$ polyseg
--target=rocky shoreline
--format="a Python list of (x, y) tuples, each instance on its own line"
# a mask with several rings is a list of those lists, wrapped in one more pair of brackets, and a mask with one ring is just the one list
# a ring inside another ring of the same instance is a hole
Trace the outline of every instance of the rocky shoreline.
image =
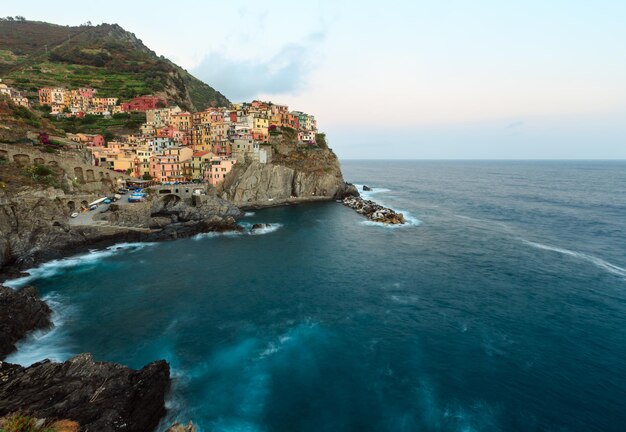
[(373, 201), (364, 199), (359, 196), (349, 196), (342, 200), (343, 204), (353, 209), (358, 213), (364, 216), (371, 221), (391, 225), (399, 225), (405, 223), (404, 215), (384, 206), (378, 204)]
[(31, 331), (48, 328), (52, 326), (51, 318), (51, 311), (46, 302), (42, 300), (38, 297), (36, 288), (29, 286), (14, 290), (8, 287), (0, 286), (0, 360), (4, 358), (16, 350), (15, 343), (26, 336)]
[[(67, 420), (81, 430), (114, 431), (153, 431), (166, 413), (165, 399), (170, 383), (168, 362), (162, 361), (153, 362), (138, 371), (118, 364), (96, 361), (86, 352), (59, 364), (47, 360), (25, 367), (0, 361), (0, 420), (16, 412), (24, 413), (42, 421)], [(157, 202), (145, 203), (146, 208), (130, 207), (137, 210), (136, 215), (119, 209), (102, 214), (105, 225), (71, 227), (60, 219), (66, 218), (65, 212), (57, 212), (51, 203), (37, 203), (46, 211), (52, 210), (53, 216), (43, 219), (26, 206), (14, 208), (15, 227), (11, 233), (15, 247), (8, 249), (13, 255), (6, 259), (0, 269), (0, 280), (24, 276), (24, 269), (33, 267), (44, 262), (122, 243), (166, 241), (208, 232), (244, 231), (235, 219), (243, 214), (240, 209), (216, 197), (202, 197), (197, 205), (183, 202)], [(33, 331), (52, 327), (50, 307), (39, 298), (35, 287), (26, 287), (15, 290), (0, 285), (0, 360), (15, 350), (15, 343)], [(168, 432), (193, 432), (196, 428), (190, 423), (185, 426), (173, 424)], [(267, 224), (258, 223), (249, 228), (252, 234), (270, 228)], [(358, 194), (355, 187), (347, 184), (340, 194)], [(303, 199), (294, 202), (330, 201), (334, 197), (317, 197), (309, 200)], [(268, 203), (268, 205), (256, 204), (255, 208), (272, 207), (289, 203)]]
[(166, 412), (165, 399), (169, 386), (170, 375), (168, 363), (162, 360), (151, 363), (140, 370), (135, 370), (113, 363), (95, 361), (90, 354), (81, 354), (61, 363), (55, 363), (47, 360), (25, 367), (0, 361), (0, 417), (18, 412), (25, 413), (35, 418), (55, 420), (65, 419), (77, 422), (82, 430), (88, 431), (111, 432), (117, 431), (142, 432), (154, 430)]

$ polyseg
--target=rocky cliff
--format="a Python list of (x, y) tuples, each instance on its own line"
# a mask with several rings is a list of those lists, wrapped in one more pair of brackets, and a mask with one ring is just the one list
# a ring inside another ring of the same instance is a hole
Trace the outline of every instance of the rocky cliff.
[(15, 350), (15, 343), (21, 339), (29, 332), (38, 329), (43, 329), (52, 325), (50, 320), (51, 310), (45, 302), (38, 298), (36, 289), (33, 287), (25, 287), (18, 290), (14, 290), (0, 285), (0, 360)]
[(326, 145), (303, 145), (298, 143), (289, 131), (272, 136), (270, 143), (265, 149), (271, 156), (270, 163), (262, 163), (255, 161), (236, 164), (225, 180), (220, 190), (222, 197), (241, 207), (260, 207), (302, 202), (339, 199), (349, 195), (358, 195), (356, 188), (344, 181), (338, 158)]
[(165, 396), (169, 386), (169, 365), (164, 361), (153, 362), (140, 370), (135, 370), (116, 364), (96, 361), (88, 354), (82, 354), (62, 363), (55, 363), (48, 361), (40, 362), (27, 367), (0, 362), (0, 417), (16, 412), (23, 412), (38, 418), (55, 419), (66, 419), (78, 422), (84, 431), (112, 432), (116, 431), (143, 432), (154, 430), (165, 413)]

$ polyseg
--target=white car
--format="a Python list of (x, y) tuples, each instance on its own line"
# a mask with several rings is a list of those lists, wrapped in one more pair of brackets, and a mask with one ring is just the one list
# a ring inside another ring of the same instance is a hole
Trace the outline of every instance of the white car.
[(78, 217), (79, 213), (75, 212), (73, 212), (70, 216), (72, 217), (70, 218), (74, 218)]

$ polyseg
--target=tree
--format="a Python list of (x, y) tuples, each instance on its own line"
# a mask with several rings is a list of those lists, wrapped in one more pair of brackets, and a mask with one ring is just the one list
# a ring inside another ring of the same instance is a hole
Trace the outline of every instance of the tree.
[(144, 173), (142, 177), (143, 180), (148, 180), (146, 181), (152, 180), (152, 176), (148, 173)]
[(24, 16), (16, 16), (15, 19), (16, 21), (21, 22), (25, 22), (26, 20)]

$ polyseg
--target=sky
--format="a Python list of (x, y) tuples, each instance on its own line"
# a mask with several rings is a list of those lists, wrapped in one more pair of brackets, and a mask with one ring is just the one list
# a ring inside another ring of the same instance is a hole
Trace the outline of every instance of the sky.
[(108, 0), (97, 7), (87, 7), (84, 1), (51, 1), (3, 0), (2, 14), (69, 25), (114, 22), (134, 33), (158, 54), (166, 56), (227, 96), (232, 101), (259, 99), (289, 104), (291, 108), (314, 114), (336, 153), (345, 159), (626, 159), (626, 0), (516, 1), (456, 0), (370, 1), (313, 0), (306, 2), (269, 0), (259, 1), (128, 1)]

